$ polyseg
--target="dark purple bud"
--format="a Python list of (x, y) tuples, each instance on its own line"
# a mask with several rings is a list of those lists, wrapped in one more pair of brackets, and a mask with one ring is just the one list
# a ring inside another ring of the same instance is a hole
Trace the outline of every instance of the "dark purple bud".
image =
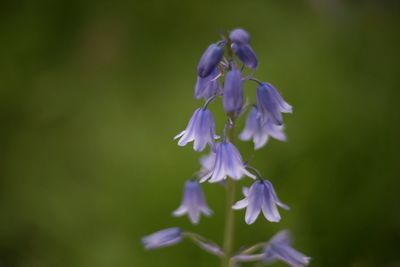
[(223, 106), (226, 113), (236, 112), (240, 112), (242, 108), (243, 104), (243, 92), (241, 75), (240, 71), (234, 69), (227, 72), (224, 85), (223, 100)]
[(221, 74), (220, 73), (218, 69), (219, 68), (215, 68), (212, 73), (208, 76), (204, 78), (199, 77), (197, 78), (197, 82), (195, 88), (195, 98), (197, 99), (201, 99), (199, 98), (204, 97), (205, 99), (209, 99), (211, 97), (215, 95), (219, 95), (222, 93), (222, 89), (220, 85), (219, 78)]
[(268, 83), (262, 83), (257, 89), (256, 94), (256, 98), (258, 110), (263, 122), (265, 122), (269, 119), (272, 119), (273, 123), (277, 125), (283, 125), (282, 117), (281, 113), (292, 113), (292, 106), (286, 102), (272, 84)]
[(247, 67), (255, 70), (258, 64), (258, 61), (257, 57), (255, 53), (249, 44), (247, 44), (233, 43), (231, 47), (234, 52), (237, 56)]
[(239, 29), (233, 29), (235, 30), (231, 31), (229, 37), (232, 41), (232, 42), (240, 44), (245, 44), (249, 43), (250, 39), (248, 32), (242, 29), (238, 28)]
[(197, 68), (198, 74), (199, 77), (204, 78), (210, 75), (213, 71), (218, 65), (220, 61), (221, 61), (224, 54), (224, 50), (223, 47), (222, 47), (217, 44), (211, 44), (206, 50), (203, 54), (200, 60)]

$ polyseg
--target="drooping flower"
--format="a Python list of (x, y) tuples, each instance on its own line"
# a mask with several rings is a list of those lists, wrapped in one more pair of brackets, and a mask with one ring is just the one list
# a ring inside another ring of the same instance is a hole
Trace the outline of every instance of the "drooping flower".
[(230, 38), (232, 42), (231, 46), (232, 50), (237, 56), (247, 67), (252, 69), (256, 69), (258, 64), (258, 60), (256, 55), (254, 51), (250, 45), (250, 35), (244, 30), (239, 28), (230, 32), (229, 38)]
[(229, 39), (230, 38), (232, 42), (239, 44), (248, 44), (250, 41), (250, 36), (247, 31), (243, 30), (245, 29), (238, 28), (233, 30), (232, 30), (229, 35)]
[(260, 116), (265, 123), (269, 118), (272, 119), (273, 123), (279, 125), (283, 125), (282, 117), (282, 113), (292, 113), (292, 106), (286, 102), (272, 84), (268, 83), (263, 83), (257, 88), (256, 97), (257, 106)]
[(284, 209), (289, 209), (289, 207), (281, 202), (277, 196), (275, 191), (271, 183), (267, 180), (256, 180), (253, 184), (248, 191), (244, 189), (245, 198), (237, 202), (232, 208), (236, 210), (246, 208), (245, 221), (248, 225), (254, 223), (261, 211), (263, 212), (264, 216), (268, 221), (273, 222), (279, 222), (281, 218), (277, 208), (279, 206)]
[(222, 93), (222, 89), (218, 79), (220, 75), (218, 68), (215, 68), (213, 72), (209, 75), (203, 78), (199, 77), (197, 78), (197, 82), (195, 88), (195, 97), (196, 99), (200, 99), (202, 97), (206, 98), (204, 99), (208, 99), (211, 97), (215, 95), (219, 95)]
[(193, 145), (194, 151), (203, 151), (207, 144), (213, 144), (215, 138), (219, 138), (215, 133), (215, 124), (212, 112), (205, 108), (198, 108), (194, 113), (191, 118), (185, 130), (180, 133), (174, 137), (174, 139), (181, 138), (178, 142), (178, 146), (185, 146), (189, 142), (194, 141)]
[(250, 45), (245, 43), (246, 44), (232, 43), (231, 47), (233, 51), (237, 56), (247, 67), (252, 69), (256, 69), (258, 65), (258, 60), (256, 55), (254, 51)]
[(168, 228), (154, 233), (143, 238), (142, 241), (143, 244), (146, 249), (150, 250), (159, 248), (173, 245), (181, 241), (182, 239), (182, 231), (178, 228), (174, 227), (176, 228)]
[(282, 261), (293, 267), (303, 267), (308, 265), (311, 259), (311, 258), (306, 256), (300, 252), (292, 248), (292, 239), (289, 232), (285, 230), (278, 233), (272, 238), (268, 244), (264, 249), (263, 254), (264, 252), (264, 257), (263, 261), (267, 263), (271, 263), (277, 260)]
[(233, 144), (225, 140), (215, 145), (215, 161), (212, 167), (211, 171), (206, 174), (201, 178), (200, 183), (210, 179), (209, 182), (212, 183), (219, 182), (229, 177), (235, 180), (239, 180), (245, 175), (251, 178), (255, 179), (255, 176), (246, 170), (245, 164), (244, 164), (240, 153)]
[(201, 213), (207, 216), (211, 216), (212, 212), (208, 207), (205, 200), (204, 194), (199, 183), (192, 180), (190, 180), (185, 183), (183, 197), (182, 202), (179, 208), (173, 212), (173, 216), (180, 216), (188, 214), (190, 220), (193, 224), (197, 224), (199, 221)]
[(226, 113), (230, 113), (233, 112), (237, 113), (242, 109), (243, 103), (243, 87), (242, 83), (241, 74), (237, 69), (233, 69), (228, 71), (226, 75), (224, 84), (223, 101), (223, 106)]
[(258, 149), (264, 146), (267, 142), (270, 136), (278, 140), (282, 141), (286, 141), (286, 136), (283, 131), (283, 126), (274, 124), (270, 118), (265, 122), (263, 122), (262, 118), (259, 116), (257, 108), (253, 106), (250, 111), (247, 118), (244, 130), (242, 132), (239, 136), (240, 140), (247, 141), (253, 138), (254, 145), (254, 149)]
[(198, 74), (199, 77), (204, 78), (210, 75), (214, 69), (218, 66), (219, 62), (223, 59), (224, 50), (222, 46), (218, 44), (211, 44), (205, 51), (202, 56), (198, 64), (197, 70)]

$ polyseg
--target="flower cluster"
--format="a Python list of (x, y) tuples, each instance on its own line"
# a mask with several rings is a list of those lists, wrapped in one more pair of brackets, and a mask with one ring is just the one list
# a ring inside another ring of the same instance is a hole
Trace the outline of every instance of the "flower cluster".
[[(243, 84), (249, 81), (255, 83), (256, 96), (255, 103), (250, 106), (244, 129), (239, 135), (240, 140), (245, 141), (253, 140), (255, 150), (265, 146), (270, 137), (282, 141), (287, 140), (284, 130), (282, 113), (292, 113), (292, 107), (283, 98), (278, 91), (272, 84), (258, 80), (253, 76), (258, 64), (258, 59), (250, 43), (250, 36), (244, 29), (236, 29), (221, 37), (220, 41), (209, 45), (201, 57), (197, 67), (197, 80), (193, 96), (197, 99), (204, 99), (204, 104), (195, 110), (185, 129), (175, 136), (180, 147), (192, 142), (194, 151), (200, 152), (209, 147), (210, 153), (200, 159), (201, 169), (196, 175), (187, 181), (184, 186), (182, 203), (172, 214), (176, 216), (187, 215), (193, 224), (199, 224), (201, 214), (211, 217), (212, 213), (205, 199), (201, 184), (205, 182), (223, 184), (227, 192), (227, 217), (223, 249), (214, 242), (197, 234), (183, 231), (179, 228), (168, 228), (143, 238), (144, 248), (153, 249), (168, 246), (181, 242), (185, 238), (191, 240), (201, 248), (208, 252), (221, 258), (225, 267), (236, 266), (242, 262), (258, 261), (268, 263), (278, 260), (282, 261), (293, 267), (300, 267), (308, 265), (310, 259), (291, 247), (291, 238), (287, 231), (280, 232), (268, 242), (263, 242), (246, 249), (234, 253), (232, 249), (233, 245), (232, 231), (234, 222), (232, 214), (233, 210), (246, 209), (244, 219), (247, 224), (253, 224), (262, 212), (266, 220), (272, 222), (279, 222), (281, 218), (278, 207), (286, 210), (290, 208), (280, 200), (271, 182), (263, 177), (259, 171), (244, 160), (242, 155), (235, 145), (234, 129), (237, 121), (246, 110)], [(222, 130), (221, 136), (217, 136), (214, 117), (208, 106), (218, 98), (222, 99), (223, 109), (226, 115), (227, 121)], [(243, 188), (244, 199), (236, 201), (234, 191), (235, 182), (245, 177), (253, 179), (252, 186)]]

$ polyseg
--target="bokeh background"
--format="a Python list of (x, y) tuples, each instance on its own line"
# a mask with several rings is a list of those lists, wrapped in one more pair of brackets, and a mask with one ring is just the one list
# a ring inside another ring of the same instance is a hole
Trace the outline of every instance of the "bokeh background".
[[(294, 115), (284, 116), (289, 142), (281, 143), (273, 140), (263, 149), (254, 153), (251, 143), (239, 143), (245, 158), (253, 156), (253, 162), (274, 184), (282, 200), (291, 206), (291, 212), (282, 211), (283, 220), (275, 225), (260, 219), (250, 227), (244, 224), (243, 212), (237, 212), (237, 247), (269, 239), (277, 230), (290, 229), (294, 235), (297, 248), (313, 258), (311, 266), (400, 267), (400, 176), (399, 163), (400, 17), (398, 1), (288, 1), (210, 1), (96, 1), (60, 0), (56, 1), (2, 1), (0, 12), (0, 267), (41, 266), (76, 267), (145, 266), (218, 266), (218, 261), (188, 242), (153, 252), (144, 251), (140, 242), (141, 237), (162, 228), (177, 226), (196, 231), (221, 243), (223, 223), (224, 197), (222, 187), (205, 185), (208, 202), (216, 215), (202, 219), (200, 226), (191, 226), (186, 218), (171, 218), (170, 213), (179, 205), (183, 183), (199, 168), (198, 155), (190, 147), (180, 148), (171, 138), (184, 128), (193, 111), (202, 103), (193, 99), (197, 61), (208, 44), (218, 40), (220, 31), (245, 27), (252, 35), (252, 45), (261, 61), (256, 77), (274, 83), (294, 109)], [(220, 103), (212, 106), (221, 132), (223, 119)], [(246, 92), (254, 100), (254, 85), (247, 85)]]

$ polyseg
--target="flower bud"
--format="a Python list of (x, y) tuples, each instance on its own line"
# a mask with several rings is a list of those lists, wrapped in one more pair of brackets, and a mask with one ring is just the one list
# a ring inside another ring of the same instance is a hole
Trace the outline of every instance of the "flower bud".
[(223, 99), (223, 106), (226, 113), (238, 112), (242, 109), (243, 103), (243, 92), (241, 75), (240, 71), (235, 69), (228, 71), (226, 75), (224, 86)]
[(258, 60), (256, 55), (254, 51), (249, 44), (245, 44), (233, 43), (231, 47), (234, 52), (237, 56), (247, 67), (252, 69), (256, 69), (258, 64)]
[(243, 30), (244, 29), (237, 28), (230, 32), (229, 38), (230, 38), (232, 42), (240, 44), (248, 44), (250, 40), (250, 36), (247, 31)]
[(216, 44), (211, 44), (206, 50), (203, 54), (200, 60), (197, 68), (198, 74), (199, 77), (204, 78), (210, 75), (217, 66), (222, 59), (224, 52), (224, 48)]

